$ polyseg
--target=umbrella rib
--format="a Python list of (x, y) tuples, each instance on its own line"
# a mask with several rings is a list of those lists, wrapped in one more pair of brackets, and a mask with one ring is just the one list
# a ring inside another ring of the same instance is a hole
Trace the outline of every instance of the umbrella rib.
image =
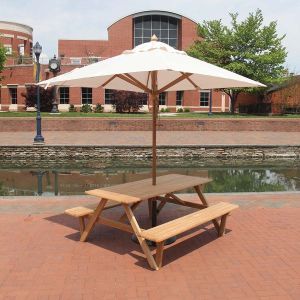
[(172, 81), (160, 89), (155, 92), (158, 94), (165, 91), (167, 89), (183, 80), (188, 79), (188, 77), (192, 75), (192, 73), (185, 73), (183, 74), (176, 79)]
[(137, 84), (139, 84), (143, 89), (149, 93), (152, 91), (145, 85), (141, 82), (131, 75), (127, 73), (125, 73), (126, 76)]
[[(195, 83), (190, 77), (185, 78), (197, 89), (199, 89), (201, 88), (197, 85)], [(181, 72), (182, 75), (183, 73), (183, 75), (186, 73)]]
[(109, 83), (115, 78), (116, 78), (116, 75), (114, 75), (111, 77), (105, 82), (100, 86), (103, 87), (104, 87)]
[(145, 88), (143, 84), (141, 85), (138, 81), (136, 82), (122, 74), (118, 74), (115, 76), (129, 83), (134, 86), (135, 86), (147, 92), (151, 91), (147, 88), (146, 91)]

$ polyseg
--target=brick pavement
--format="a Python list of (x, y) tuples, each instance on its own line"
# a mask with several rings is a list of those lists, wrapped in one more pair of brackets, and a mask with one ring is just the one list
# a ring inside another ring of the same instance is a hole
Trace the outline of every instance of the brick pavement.
[[(238, 132), (228, 131), (169, 131), (159, 131), (157, 134), (157, 141), (158, 145), (300, 145), (300, 132), (283, 132), (249, 131)], [(61, 131), (57, 132), (53, 131), (43, 131), (46, 145), (104, 145), (108, 146), (113, 145), (151, 145), (151, 131), (79, 131), (73, 132)], [(0, 145), (32, 145), (35, 134), (34, 132), (0, 132)]]
[[(28, 198), (0, 198), (0, 299), (229, 299), (300, 299), (300, 215), (300, 193), (267, 193), (249, 194), (213, 194), (208, 196), (209, 202), (228, 201), (241, 204), (241, 208), (233, 212), (228, 223), (228, 233), (223, 237), (218, 239), (211, 225), (201, 226), (201, 235), (194, 231), (190, 232), (188, 238), (179, 237), (177, 245), (166, 250), (164, 268), (156, 272), (149, 269), (139, 247), (130, 241), (130, 235), (108, 227), (97, 225), (87, 243), (78, 242), (79, 237), (77, 221), (60, 213), (64, 207), (85, 201), (83, 197), (46, 199)], [(159, 218), (160, 222), (187, 213), (187, 209), (168, 205)], [(146, 221), (146, 209), (142, 206), (138, 211), (138, 218)], [(119, 212), (117, 207), (116, 211), (105, 212), (112, 215)]]

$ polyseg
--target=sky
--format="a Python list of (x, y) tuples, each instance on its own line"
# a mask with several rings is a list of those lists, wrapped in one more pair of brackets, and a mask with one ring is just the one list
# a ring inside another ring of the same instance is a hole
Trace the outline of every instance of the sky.
[(264, 17), (265, 25), (270, 22), (276, 20), (278, 25), (278, 33), (281, 35), (286, 34), (283, 44), (287, 48), (288, 54), (286, 65), (290, 72), (300, 74), (300, 37), (299, 33), (300, 29), (300, 0), (250, 0), (246, 1), (236, 0), (196, 0), (192, 1), (168, 0), (129, 0), (125, 1), (119, 0), (53, 0), (49, 1), (33, 0), (0, 0), (0, 20), (11, 21), (25, 24), (33, 27), (33, 39), (41, 44), (45, 53), (50, 57), (57, 53), (57, 43), (58, 39), (107, 39), (107, 29), (112, 23), (125, 16), (139, 11), (150, 10), (165, 10), (180, 14), (190, 18), (200, 24), (203, 20), (221, 19), (225, 24), (229, 25), (230, 21), (229, 13), (237, 12), (242, 20), (251, 12), (254, 12), (258, 8), (262, 10)]

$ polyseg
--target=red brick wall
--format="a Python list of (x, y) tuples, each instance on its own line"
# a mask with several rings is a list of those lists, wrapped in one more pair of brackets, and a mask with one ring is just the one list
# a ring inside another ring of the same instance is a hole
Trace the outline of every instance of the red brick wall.
[[(259, 131), (300, 132), (300, 119), (264, 119), (250, 118), (248, 119), (174, 119), (160, 119), (158, 123), (158, 130), (167, 131), (248, 131)], [(152, 131), (152, 119), (129, 119), (91, 118), (77, 118), (43, 118), (42, 123), (42, 127), (44, 131), (118, 131)], [(0, 118), (0, 132), (27, 131), (35, 131), (35, 118)]]
[(182, 17), (181, 22), (181, 30), (180, 30), (182, 35), (181, 44), (182, 48), (180, 49), (187, 50), (194, 42), (194, 41), (198, 39), (201, 40), (197, 35), (197, 23), (185, 17)]

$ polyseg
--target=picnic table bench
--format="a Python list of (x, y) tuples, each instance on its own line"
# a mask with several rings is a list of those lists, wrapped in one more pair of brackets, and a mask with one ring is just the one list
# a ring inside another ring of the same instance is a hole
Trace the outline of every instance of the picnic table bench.
[[(81, 236), (80, 241), (85, 241), (96, 223), (102, 224), (135, 234), (151, 268), (157, 270), (162, 266), (162, 262), (164, 247), (164, 242), (169, 238), (187, 231), (212, 220), (219, 236), (223, 236), (227, 217), (231, 211), (239, 206), (232, 204), (223, 202), (210, 206), (202, 192), (202, 186), (211, 181), (211, 179), (177, 174), (171, 174), (157, 177), (157, 185), (152, 185), (151, 179), (147, 179), (94, 190), (86, 191), (87, 194), (101, 198), (100, 202), (95, 208), (77, 207), (66, 210), (67, 214), (79, 218)], [(161, 201), (156, 211), (159, 212), (165, 204), (169, 202), (198, 209), (197, 211), (176, 219), (149, 229), (144, 229), (140, 227), (133, 213), (134, 209), (144, 200), (153, 201)], [(173, 193), (191, 187), (195, 190), (199, 198), (200, 202), (182, 200)], [(125, 211), (118, 220), (111, 219), (101, 216), (103, 210), (122, 205)], [(156, 243), (156, 254), (154, 259), (146, 240), (152, 241)], [(130, 225), (124, 222), (124, 216), (128, 218)], [(83, 220), (87, 218), (87, 225)]]

